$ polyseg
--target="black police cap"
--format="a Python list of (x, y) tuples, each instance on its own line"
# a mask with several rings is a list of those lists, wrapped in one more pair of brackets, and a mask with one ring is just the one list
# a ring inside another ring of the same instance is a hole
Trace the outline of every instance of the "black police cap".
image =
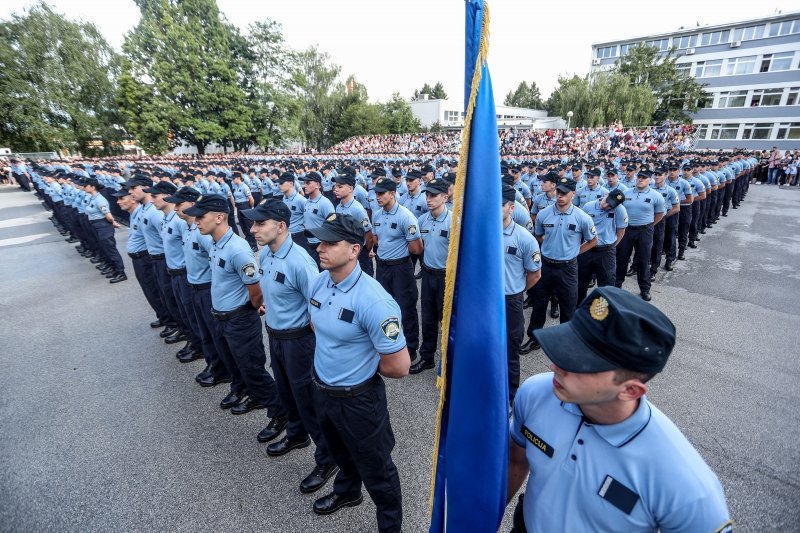
[(321, 226), (306, 230), (306, 234), (325, 242), (335, 242), (344, 241), (364, 246), (365, 229), (352, 215), (332, 213), (325, 220)]
[(663, 370), (675, 344), (676, 330), (670, 319), (654, 306), (628, 291), (611, 286), (605, 286), (596, 289), (580, 304), (569, 321), (560, 325), (536, 330), (534, 334), (548, 358), (558, 367), (569, 372), (588, 373), (622, 369), (650, 374), (655, 374)]
[(310, 172), (304, 176), (304, 181), (308, 182), (309, 181), (318, 182), (316, 183), (321, 183), (322, 179), (322, 177), (317, 172), (313, 171), (311, 172)]
[(213, 195), (201, 196), (191, 208), (184, 210), (184, 214), (191, 217), (199, 216), (209, 212), (230, 213), (230, 205), (228, 199), (221, 195)]
[(434, 168), (431, 165), (427, 164), (422, 166), (421, 171), (422, 174), (426, 174), (428, 173), (435, 172)]
[(556, 189), (562, 192), (566, 193), (571, 192), (576, 190), (577, 185), (576, 181), (569, 178), (564, 177), (559, 179), (556, 185)]
[(386, 178), (382, 178), (377, 181), (374, 189), (377, 193), (381, 193), (385, 192), (396, 191), (397, 185), (392, 179)]
[(386, 172), (385, 168), (381, 167), (376, 167), (369, 176), (374, 179), (377, 178), (384, 177), (386, 176)]
[(120, 198), (130, 195), (130, 190), (124, 187), (119, 190), (113, 193), (112, 194), (113, 197)]
[(349, 173), (341, 173), (333, 178), (333, 182), (343, 185), (348, 185), (354, 187), (356, 182), (354, 175)]
[(288, 172), (287, 172), (280, 174), (280, 175), (277, 181), (280, 183), (290, 182), (294, 183), (295, 179), (295, 177), (292, 173)]
[(164, 198), (166, 202), (178, 204), (184, 202), (196, 202), (201, 197), (201, 193), (198, 190), (188, 186), (184, 186), (179, 189), (172, 195)]
[(439, 194), (447, 194), (449, 190), (449, 184), (445, 180), (441, 179), (433, 179), (426, 184), (425, 189), (426, 193)]
[(422, 177), (422, 173), (420, 171), (414, 170), (413, 169), (408, 171), (405, 177), (406, 180), (412, 180), (419, 179)]
[(606, 203), (613, 208), (614, 208), (623, 203), (626, 199), (624, 193), (620, 190), (615, 188), (610, 191), (606, 199)]
[(177, 186), (166, 180), (163, 180), (150, 187), (145, 189), (144, 192), (152, 194), (166, 194), (171, 195), (177, 191)]
[(143, 174), (139, 174), (137, 173), (127, 181), (124, 184), (125, 186), (130, 188), (139, 186), (147, 188), (151, 187), (154, 184), (151, 178)]
[(502, 198), (503, 204), (515, 201), (516, 197), (516, 190), (509, 185), (504, 184), (502, 187)]
[(280, 222), (289, 223), (291, 218), (291, 210), (282, 200), (270, 199), (254, 208), (241, 211), (242, 215), (251, 220), (255, 221), (274, 220)]
[(613, 167), (606, 170), (606, 174), (607, 176), (610, 175), (618, 176), (618, 171), (614, 168)]
[(541, 177), (541, 181), (545, 182), (550, 182), (556, 184), (560, 181), (561, 178), (557, 172), (551, 170)]

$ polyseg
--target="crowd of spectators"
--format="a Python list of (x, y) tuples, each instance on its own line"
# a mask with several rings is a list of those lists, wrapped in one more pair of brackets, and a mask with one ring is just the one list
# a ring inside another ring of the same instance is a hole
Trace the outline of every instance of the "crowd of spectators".
[(338, 154), (390, 153), (395, 154), (430, 154), (450, 152), (458, 152), (461, 138), (461, 131), (449, 131), (438, 133), (403, 134), (377, 135), (368, 135), (351, 137), (331, 147), (325, 153)]

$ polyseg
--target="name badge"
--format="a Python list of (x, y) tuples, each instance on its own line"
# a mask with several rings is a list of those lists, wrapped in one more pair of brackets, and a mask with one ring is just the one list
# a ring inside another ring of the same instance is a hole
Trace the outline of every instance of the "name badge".
[(317, 308), (321, 308), (321, 303), (316, 300), (312, 298), (311, 300), (310, 298), (310, 304), (313, 306)]
[(550, 223), (551, 224), (545, 223), (543, 223), (543, 227), (547, 228), (551, 228), (554, 227), (554, 224)]
[(524, 425), (522, 425), (521, 431), (523, 435), (530, 442), (537, 448), (550, 458), (552, 458), (554, 453), (554, 449), (547, 443), (537, 435)]
[(345, 308), (341, 308), (339, 314), (338, 318), (343, 321), (350, 323), (352, 323), (352, 322), (354, 318), (354, 311)]
[(626, 514), (630, 514), (639, 499), (639, 495), (612, 477), (607, 475), (598, 491), (598, 495), (622, 511)]
[(450, 233), (446, 230), (441, 230), (440, 232), (440, 236), (444, 238), (448, 238), (449, 234)]
[(517, 248), (515, 247), (507, 247), (506, 249), (506, 253), (511, 255), (515, 255), (517, 251)]
[(285, 274), (280, 272), (276, 271), (274, 276), (273, 279), (277, 282), (283, 284), (284, 284), (286, 278)]

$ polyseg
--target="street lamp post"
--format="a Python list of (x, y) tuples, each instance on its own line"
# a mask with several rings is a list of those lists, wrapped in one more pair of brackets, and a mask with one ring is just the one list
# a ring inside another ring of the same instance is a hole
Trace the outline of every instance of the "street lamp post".
[(569, 130), (570, 129), (571, 119), (573, 116), (573, 111), (569, 111), (567, 114), (568, 119), (567, 130)]

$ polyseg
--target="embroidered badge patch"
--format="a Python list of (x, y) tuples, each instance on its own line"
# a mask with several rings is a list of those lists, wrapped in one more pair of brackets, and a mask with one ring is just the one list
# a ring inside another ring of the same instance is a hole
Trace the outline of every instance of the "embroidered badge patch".
[(395, 317), (391, 317), (382, 322), (381, 329), (386, 337), (392, 341), (392, 342), (396, 342), (400, 334), (400, 326), (399, 319)]
[(602, 297), (598, 297), (593, 300), (590, 306), (589, 312), (591, 317), (596, 320), (601, 321), (608, 317), (609, 312), (608, 301)]
[(256, 269), (254, 264), (250, 263), (248, 263), (242, 267), (242, 273), (246, 276), (250, 278), (254, 277), (256, 273)]

